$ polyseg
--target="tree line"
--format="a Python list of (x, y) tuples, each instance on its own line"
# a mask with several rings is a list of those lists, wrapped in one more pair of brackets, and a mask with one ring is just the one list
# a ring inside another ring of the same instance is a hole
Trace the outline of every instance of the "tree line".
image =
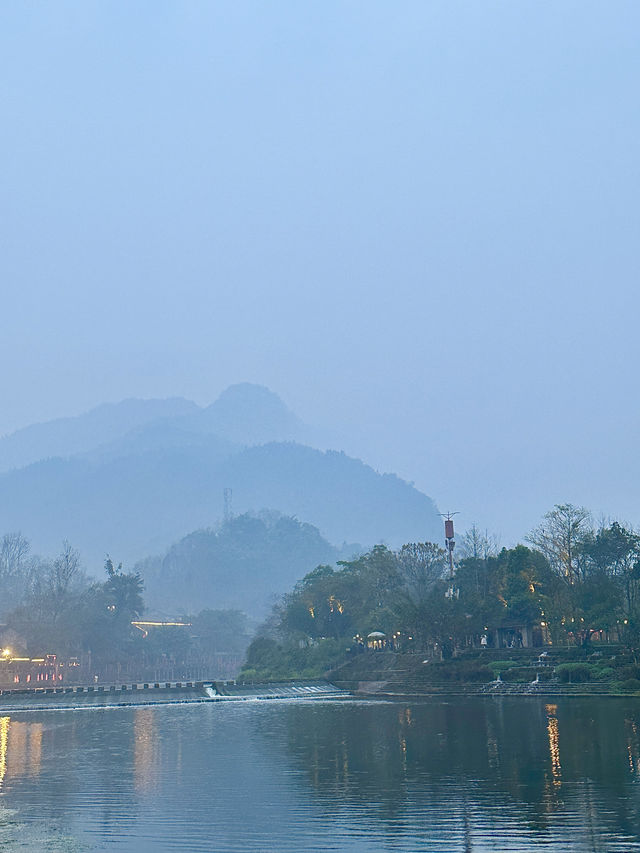
[(498, 630), (528, 624), (537, 626), (544, 639), (555, 644), (589, 644), (597, 631), (599, 639), (615, 639), (634, 646), (640, 638), (640, 535), (619, 521), (596, 522), (585, 508), (562, 503), (553, 507), (521, 543), (511, 548), (499, 548), (496, 539), (473, 526), (458, 543), (455, 576), (450, 578), (444, 549), (432, 542), (407, 544), (395, 551), (380, 544), (354, 560), (319, 566), (303, 577), (277, 605), (249, 649), (245, 671), (250, 674), (304, 670), (309, 660), (326, 662), (318, 650), (320, 642), (333, 641), (334, 654), (343, 654), (345, 646), (364, 643), (371, 632), (380, 631), (394, 648), (402, 650), (438, 650), (446, 657), (456, 648), (479, 645)]
[(9, 533), (0, 538), (0, 618), (5, 632), (9, 629), (20, 645), (12, 652), (33, 655), (53, 653), (62, 659), (90, 653), (96, 670), (114, 664), (147, 664), (164, 659), (178, 663), (196, 655), (204, 656), (224, 652), (242, 655), (249, 640), (247, 618), (241, 611), (206, 609), (192, 615), (184, 615), (180, 620), (191, 624), (187, 627), (178, 626), (143, 632), (132, 623), (143, 618), (145, 610), (143, 578), (139, 572), (124, 570), (122, 564), (116, 565), (110, 557), (105, 559), (103, 580), (91, 579), (83, 569), (79, 552), (66, 540), (58, 555), (49, 560), (32, 554), (29, 541), (19, 533)]

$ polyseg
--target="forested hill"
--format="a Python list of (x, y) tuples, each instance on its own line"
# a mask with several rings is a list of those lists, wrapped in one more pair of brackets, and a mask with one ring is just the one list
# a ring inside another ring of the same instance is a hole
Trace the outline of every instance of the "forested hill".
[[(337, 451), (321, 451), (289, 439), (293, 433), (303, 435), (305, 428), (275, 394), (258, 386), (244, 385), (229, 388), (215, 403), (204, 409), (179, 401), (140, 401), (127, 401), (115, 412), (108, 407), (108, 425), (94, 430), (98, 410), (64, 425), (57, 421), (36, 431), (37, 443), (21, 448), (53, 457), (0, 473), (0, 532), (20, 530), (40, 553), (56, 552), (65, 538), (80, 550), (90, 573), (100, 572), (106, 552), (127, 564), (162, 551), (192, 530), (216, 526), (223, 516), (223, 491), (231, 488), (235, 515), (270, 507), (318, 526), (322, 536), (335, 545), (355, 541), (367, 546), (383, 541), (395, 547), (407, 541), (440, 540), (441, 524), (432, 500), (395, 475), (378, 473), (364, 463)], [(0, 441), (0, 453), (11, 444), (10, 437)], [(68, 452), (77, 440), (79, 452)]]
[(164, 556), (148, 558), (135, 566), (145, 581), (146, 599), (151, 610), (173, 614), (194, 612), (203, 608), (222, 609), (241, 609), (255, 618), (263, 618), (273, 601), (274, 596), (289, 590), (299, 576), (321, 564), (333, 564), (337, 560), (352, 558), (359, 550), (358, 545), (345, 545), (338, 549), (324, 539), (316, 527), (278, 513), (266, 511), (257, 515), (244, 514), (231, 519), (218, 530), (203, 530), (192, 533), (170, 547)]

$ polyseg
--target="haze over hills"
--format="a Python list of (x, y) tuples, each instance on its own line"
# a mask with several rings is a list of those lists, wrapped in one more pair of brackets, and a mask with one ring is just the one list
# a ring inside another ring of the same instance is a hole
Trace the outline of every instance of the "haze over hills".
[[(0, 476), (0, 514), (3, 530), (21, 530), (39, 551), (53, 553), (65, 537), (81, 550), (91, 570), (100, 570), (105, 553), (129, 563), (162, 551), (193, 530), (212, 527), (221, 520), (223, 489), (232, 488), (235, 514), (269, 508), (316, 525), (327, 540), (337, 546), (346, 541), (368, 545), (382, 540), (396, 546), (410, 540), (440, 537), (440, 522), (432, 500), (392, 474), (379, 474), (362, 462), (337, 451), (321, 451), (297, 442), (310, 432), (274, 393), (260, 386), (243, 384), (229, 388), (211, 406), (201, 408), (185, 400), (132, 400), (99, 408), (78, 417), (35, 425), (0, 440), (0, 458), (6, 470)], [(16, 468), (19, 459), (33, 462)]]
[(0, 438), (0, 472), (20, 467), (51, 457), (67, 457), (98, 450), (94, 457), (99, 458), (102, 451), (137, 452), (165, 443), (188, 445), (197, 442), (198, 435), (212, 435), (236, 444), (253, 444), (276, 440), (305, 440), (306, 428), (275, 393), (262, 386), (245, 382), (227, 388), (211, 406), (202, 408), (187, 399), (146, 400), (132, 399), (101, 405), (84, 414), (32, 425)]
[(51, 421), (31, 425), (0, 438), (0, 472), (22, 467), (49, 457), (65, 457), (85, 452), (121, 437), (130, 431), (158, 419), (181, 418), (198, 411), (196, 404), (181, 398), (162, 400), (146, 400), (130, 399), (114, 404), (103, 404), (80, 416), (61, 418)]

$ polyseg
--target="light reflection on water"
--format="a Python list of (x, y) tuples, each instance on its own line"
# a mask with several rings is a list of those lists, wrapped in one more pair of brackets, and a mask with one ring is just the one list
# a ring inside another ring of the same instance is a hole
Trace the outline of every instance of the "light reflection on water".
[(10, 722), (10, 718), (8, 716), (0, 717), (0, 785), (2, 784), (6, 771), (7, 752), (8, 742), (8, 735)]
[(407, 851), (526, 851), (539, 848), (607, 852), (640, 850), (640, 707), (635, 700), (573, 699), (550, 704), (538, 699), (496, 697), (404, 703), (279, 701), (52, 712), (0, 717), (0, 850), (226, 851)]

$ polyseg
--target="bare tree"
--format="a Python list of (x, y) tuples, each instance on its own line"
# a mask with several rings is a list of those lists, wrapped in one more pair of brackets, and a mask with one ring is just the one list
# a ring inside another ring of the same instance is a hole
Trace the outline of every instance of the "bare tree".
[(577, 507), (571, 504), (556, 505), (544, 515), (542, 523), (524, 538), (545, 555), (553, 569), (570, 584), (574, 584), (581, 576), (582, 546), (587, 538), (592, 534), (592, 520), (590, 512), (585, 507)]
[(0, 613), (5, 614), (18, 605), (26, 595), (31, 584), (36, 562), (33, 558), (29, 560), (30, 544), (20, 532), (12, 532), (4, 535), (0, 541)]
[(470, 558), (486, 560), (490, 557), (497, 556), (499, 549), (499, 542), (496, 534), (489, 534), (487, 530), (481, 531), (475, 523), (461, 536), (458, 545), (458, 553), (461, 558)]
[(26, 538), (19, 532), (4, 534), (0, 543), (0, 582), (5, 582), (20, 575), (25, 570), (26, 564), (26, 560), (30, 551), (30, 544)]
[(72, 547), (68, 540), (63, 540), (62, 550), (52, 564), (51, 579), (51, 584), (54, 592), (58, 595), (64, 595), (71, 591), (75, 583), (81, 578), (80, 556), (78, 551)]
[(446, 572), (446, 552), (434, 543), (426, 543), (412, 543), (404, 545), (396, 555), (398, 567), (404, 589), (414, 604), (423, 603), (434, 584), (443, 578)]

